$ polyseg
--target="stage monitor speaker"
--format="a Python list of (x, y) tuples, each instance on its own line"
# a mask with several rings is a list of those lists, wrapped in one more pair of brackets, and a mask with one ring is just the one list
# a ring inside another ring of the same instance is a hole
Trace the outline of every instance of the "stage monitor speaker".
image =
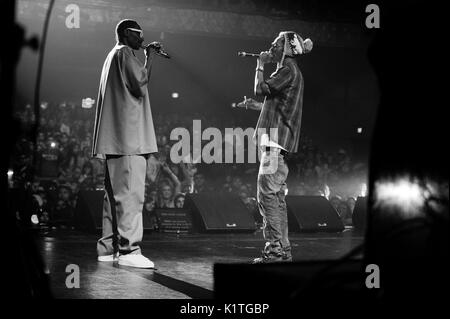
[(324, 197), (320, 196), (286, 196), (286, 200), (288, 208), (288, 220), (289, 230), (293, 232), (315, 232), (319, 231), (330, 232), (339, 232), (344, 230), (344, 225), (339, 215), (328, 200)]
[(358, 197), (355, 206), (352, 216), (352, 220), (354, 228), (357, 230), (363, 231), (366, 229), (367, 217), (367, 197)]
[(236, 232), (255, 231), (256, 227), (254, 217), (237, 195), (228, 193), (208, 192), (210, 193), (192, 194), (188, 194), (186, 198), (185, 207), (191, 210), (193, 219), (194, 227), (201, 232), (208, 232), (212, 231), (223, 232)]
[(82, 230), (92, 232), (96, 232), (102, 229), (102, 221), (103, 203), (105, 191), (101, 190), (97, 190), (93, 191), (80, 191), (78, 196), (75, 213), (75, 224), (76, 228)]

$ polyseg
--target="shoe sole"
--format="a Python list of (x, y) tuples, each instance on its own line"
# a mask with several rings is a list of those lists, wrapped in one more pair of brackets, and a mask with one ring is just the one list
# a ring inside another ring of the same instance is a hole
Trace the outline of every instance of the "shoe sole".
[(261, 261), (260, 260), (256, 261), (253, 261), (252, 264), (263, 264), (278, 263), (283, 262), (286, 260), (278, 259), (275, 260), (273, 259), (269, 260), (265, 260)]
[(99, 256), (97, 259), (97, 261), (102, 262), (112, 262), (117, 261), (117, 258), (116, 257), (112, 258), (110, 257), (106, 258), (102, 257)]
[(134, 264), (128, 263), (129, 262), (119, 260), (118, 263), (119, 265), (124, 266), (132, 267), (136, 268), (147, 269), (154, 269), (154, 265), (152, 266), (139, 266)]

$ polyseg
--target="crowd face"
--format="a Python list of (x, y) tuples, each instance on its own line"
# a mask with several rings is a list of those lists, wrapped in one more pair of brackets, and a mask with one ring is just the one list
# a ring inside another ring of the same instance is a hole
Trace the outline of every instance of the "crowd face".
[(183, 196), (179, 196), (181, 197), (178, 197), (175, 203), (175, 207), (178, 208), (183, 208), (184, 206), (185, 198)]
[(191, 184), (187, 184), (187, 183), (183, 185), (181, 191), (181, 192), (186, 193), (191, 193), (192, 189), (192, 188)]
[(147, 212), (153, 211), (155, 207), (155, 203), (153, 199), (151, 199), (145, 203), (145, 208)]
[(61, 187), (59, 190), (58, 194), (58, 198), (61, 200), (66, 201), (70, 200), (70, 190), (65, 187)]
[(156, 200), (157, 196), (157, 191), (155, 190), (153, 190), (149, 192), (149, 197), (153, 199), (154, 200)]
[(165, 185), (161, 187), (162, 198), (165, 200), (170, 200), (172, 196), (172, 190), (170, 186), (169, 185)]

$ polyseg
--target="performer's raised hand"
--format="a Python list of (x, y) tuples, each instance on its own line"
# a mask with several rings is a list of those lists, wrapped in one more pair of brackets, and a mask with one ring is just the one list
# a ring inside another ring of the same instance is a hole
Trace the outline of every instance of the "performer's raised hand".
[(154, 41), (147, 45), (144, 50), (145, 57), (148, 59), (149, 58), (151, 54), (155, 54), (159, 48), (160, 49), (162, 47), (161, 43)]
[(262, 51), (259, 56), (258, 58), (260, 63), (263, 64), (270, 63), (272, 60), (272, 56), (270, 52), (268, 51)]

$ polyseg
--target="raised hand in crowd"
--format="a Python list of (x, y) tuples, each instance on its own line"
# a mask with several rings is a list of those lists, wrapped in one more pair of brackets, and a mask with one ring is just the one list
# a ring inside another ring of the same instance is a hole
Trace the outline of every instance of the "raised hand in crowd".
[(172, 171), (166, 161), (160, 163), (161, 170), (168, 176), (173, 183), (174, 187), (174, 193), (177, 194), (181, 192), (181, 184), (178, 178)]

